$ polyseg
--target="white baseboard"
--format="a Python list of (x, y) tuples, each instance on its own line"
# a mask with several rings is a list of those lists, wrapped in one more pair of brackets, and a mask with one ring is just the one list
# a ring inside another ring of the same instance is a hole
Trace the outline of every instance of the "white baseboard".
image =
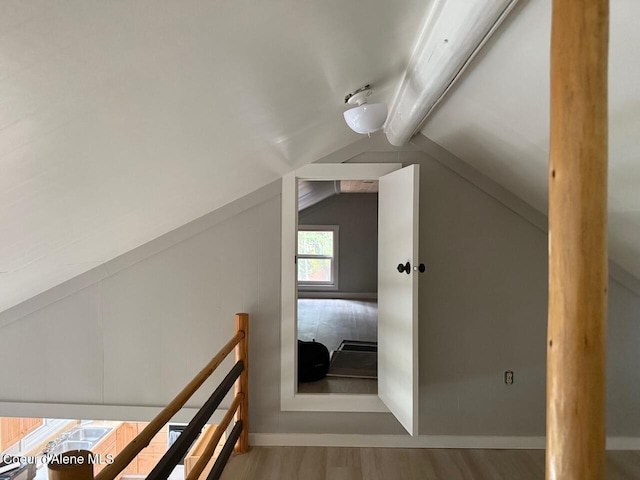
[(298, 293), (298, 298), (303, 299), (314, 299), (312, 298), (324, 299), (328, 298), (331, 299), (377, 299), (377, 292), (366, 292), (362, 293), (354, 292), (332, 292), (304, 291), (300, 290)]
[(606, 441), (606, 450), (640, 450), (640, 438), (636, 437), (608, 437)]
[[(410, 448), (499, 449), (524, 449), (543, 450), (545, 446), (545, 436), (428, 436), (424, 435), (413, 437), (406, 435), (371, 435), (349, 434), (302, 434), (298, 433), (284, 434), (254, 433), (250, 435), (250, 444), (257, 446), (307, 446), (330, 447), (364, 447)], [(640, 450), (640, 437), (608, 437), (606, 445), (607, 450)]]
[(250, 434), (250, 444), (257, 446), (311, 446), (334, 447), (375, 447), (398, 448), (445, 448), (468, 449), (544, 449), (545, 443), (545, 437), (510, 437), (488, 436), (423, 436), (411, 437), (407, 435), (372, 435), (350, 434), (261, 434)]

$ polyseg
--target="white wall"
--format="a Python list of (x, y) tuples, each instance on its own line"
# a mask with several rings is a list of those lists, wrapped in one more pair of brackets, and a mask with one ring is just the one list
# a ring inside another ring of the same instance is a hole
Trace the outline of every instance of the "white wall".
[[(154, 406), (165, 404), (232, 334), (233, 314), (240, 310), (251, 313), (250, 374), (251, 432), (348, 433), (403, 433), (391, 414), (355, 414), (279, 412), (280, 374), (280, 196), (276, 185), (244, 199), (244, 207), (228, 206), (233, 215), (210, 214), (220, 220), (201, 219), (202, 229), (189, 225), (172, 235), (183, 240), (164, 249), (162, 240), (131, 254), (137, 261), (114, 263), (103, 279), (33, 313), (16, 314), (16, 310), (0, 314), (0, 362), (6, 375), (0, 394), (0, 415), (20, 413), (23, 402), (39, 402), (30, 412), (54, 416), (64, 410), (59, 404), (78, 404)], [(546, 233), (439, 162), (420, 152), (361, 154), (352, 161), (398, 161), (421, 164), (421, 260), (427, 267), (420, 284), (420, 430), (423, 435), (476, 435), (541, 436), (544, 432), (546, 297)], [(613, 281), (610, 290), (608, 386), (608, 434), (640, 437), (640, 348), (640, 297)], [(110, 418), (125, 415), (127, 408), (98, 409)], [(515, 372), (514, 386), (503, 385), (503, 372), (509, 368)], [(206, 396), (201, 393), (190, 405), (200, 405)]]
[[(264, 220), (279, 202), (277, 197), (241, 213), (205, 231), (130, 266), (51, 305), (10, 323), (0, 330), (0, 362), (11, 374), (11, 383), (3, 382), (0, 395), (3, 401), (75, 403), (102, 403), (110, 405), (165, 405), (234, 333), (234, 312), (245, 311), (254, 313), (255, 322), (261, 322), (261, 300), (279, 292), (270, 290), (272, 284), (279, 282), (279, 270), (264, 271), (260, 258), (269, 257), (278, 247), (278, 239), (261, 233), (276, 228)], [(199, 405), (207, 399), (203, 391), (190, 404)]]

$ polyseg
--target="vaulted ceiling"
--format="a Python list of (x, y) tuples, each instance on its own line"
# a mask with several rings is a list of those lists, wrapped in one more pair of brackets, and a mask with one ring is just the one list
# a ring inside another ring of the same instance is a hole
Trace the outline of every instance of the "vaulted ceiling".
[[(343, 96), (368, 82), (376, 85), (373, 100), (391, 103), (406, 68), (425, 19), (436, 0), (432, 0), (279, 2), (168, 0), (6, 0), (0, 3), (0, 312), (130, 250), (281, 177), (284, 173), (361, 139), (342, 122)], [(425, 125), (421, 132), (541, 210), (546, 211), (550, 2), (546, 0), (522, 0)], [(640, 278), (640, 105), (640, 63), (638, 59), (640, 3), (633, 0), (611, 1), (611, 245), (616, 261)]]
[[(434, 114), (428, 118), (422, 133), (543, 212), (547, 213), (547, 174), (549, 135), (549, 69), (551, 1), (529, 0), (520, 2), (497, 34), (489, 42)], [(610, 5), (609, 92), (609, 243), (611, 256), (620, 266), (640, 279), (640, 30), (637, 24), (640, 17), (640, 2), (633, 0), (612, 0)]]
[(369, 82), (376, 84), (375, 100), (391, 101), (431, 3), (419, 0), (369, 1), (364, 0), (303, 2), (291, 0), (273, 2), (186, 0), (5, 0), (0, 3), (0, 289), (0, 311), (109, 260), (279, 178), (296, 165), (306, 164), (359, 139), (342, 121), (344, 95)]

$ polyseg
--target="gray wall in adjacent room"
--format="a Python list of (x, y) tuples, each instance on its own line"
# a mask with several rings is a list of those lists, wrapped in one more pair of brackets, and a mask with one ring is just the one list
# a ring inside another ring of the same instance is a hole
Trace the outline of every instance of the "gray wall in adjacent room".
[[(270, 197), (206, 229), (187, 235), (179, 242), (154, 252), (105, 278), (36, 311), (10, 321), (0, 314), (0, 361), (4, 374), (0, 402), (43, 402), (35, 416), (60, 416), (60, 408), (50, 403), (109, 405), (165, 405), (232, 335), (234, 312), (247, 310), (251, 315), (250, 427), (252, 432), (349, 433), (402, 433), (402, 428), (390, 414), (280, 412), (280, 317), (281, 197), (277, 189)], [(428, 270), (419, 278), (420, 432), (425, 435), (473, 435), (536, 436), (545, 434), (545, 353), (547, 298), (547, 236), (543, 231), (433, 158), (421, 152), (375, 153), (359, 155), (354, 161), (399, 161), (421, 164), (420, 255)], [(640, 437), (640, 297), (614, 281), (610, 282), (609, 355), (607, 367), (608, 435)], [(505, 369), (515, 371), (515, 383), (509, 387), (502, 382)], [(201, 393), (189, 404), (202, 405), (208, 392)]]
[[(339, 225), (339, 235), (338, 292), (353, 293), (377, 293), (377, 203), (378, 195), (371, 193), (361, 193), (359, 194), (342, 194), (333, 196), (300, 212), (299, 217), (299, 225)], [(308, 288), (304, 291), (313, 291)]]

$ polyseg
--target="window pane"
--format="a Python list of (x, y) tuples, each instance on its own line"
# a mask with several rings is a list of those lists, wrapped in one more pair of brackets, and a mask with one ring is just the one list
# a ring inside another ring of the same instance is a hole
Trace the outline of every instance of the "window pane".
[(315, 282), (332, 283), (332, 259), (318, 259), (298, 258), (298, 282)]
[(333, 231), (298, 231), (298, 254), (303, 255), (322, 255), (333, 256)]

